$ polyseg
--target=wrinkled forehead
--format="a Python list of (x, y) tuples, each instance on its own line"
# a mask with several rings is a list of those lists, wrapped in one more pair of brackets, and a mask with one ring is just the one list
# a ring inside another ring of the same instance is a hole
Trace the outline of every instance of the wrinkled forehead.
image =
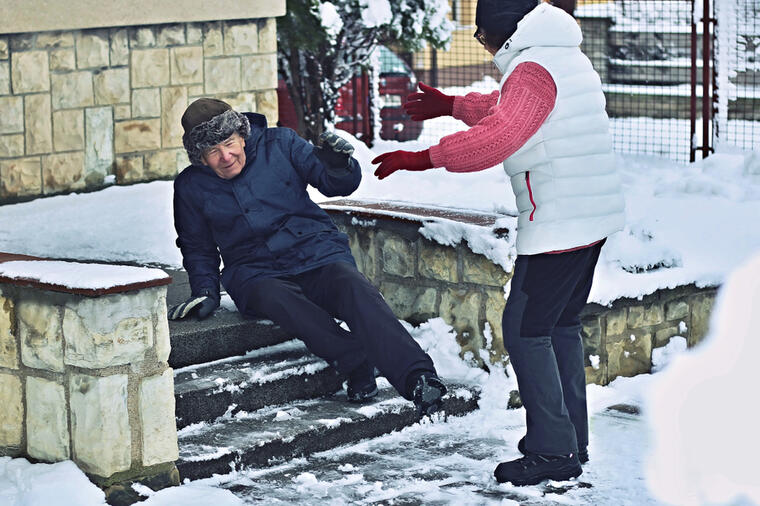
[(219, 148), (224, 145), (229, 146), (230, 144), (239, 143), (243, 141), (242, 136), (235, 132), (228, 137), (222, 141), (212, 146), (210, 146), (203, 151), (206, 153)]

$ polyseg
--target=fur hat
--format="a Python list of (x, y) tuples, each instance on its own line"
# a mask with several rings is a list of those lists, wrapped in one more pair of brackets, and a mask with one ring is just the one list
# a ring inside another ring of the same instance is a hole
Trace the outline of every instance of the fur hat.
[(201, 157), (204, 151), (222, 142), (235, 133), (246, 139), (250, 133), (250, 124), (246, 116), (233, 110), (230, 105), (220, 100), (211, 98), (200, 98), (192, 103), (183, 114), (181, 122), (184, 129), (183, 144), (187, 152), (190, 162), (194, 165), (203, 165)]
[(476, 17), (475, 22), (478, 28), (482, 29), (487, 33), (493, 35), (509, 37), (516, 31), (518, 22), (528, 13), (534, 9), (539, 3), (539, 0), (478, 0), (476, 10)]

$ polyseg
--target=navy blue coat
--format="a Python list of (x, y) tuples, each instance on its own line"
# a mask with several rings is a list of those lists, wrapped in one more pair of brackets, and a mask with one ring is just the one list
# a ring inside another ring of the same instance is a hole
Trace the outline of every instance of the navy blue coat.
[(325, 212), (311, 200), (306, 191), (307, 185), (312, 185), (327, 197), (349, 195), (358, 187), (361, 177), (359, 163), (351, 157), (348, 168), (327, 168), (315, 154), (315, 147), (288, 128), (267, 128), (265, 116), (246, 112), (251, 124), (251, 133), (245, 144), (246, 163), (240, 174), (229, 180), (222, 179), (207, 166), (189, 166), (176, 177), (174, 184), (174, 219), (184, 266), (188, 274), (193, 296), (207, 290), (214, 295), (219, 293), (220, 271), (220, 254), (224, 264), (220, 280), (229, 293), (244, 296), (234, 289), (236, 284), (256, 278), (298, 274), (332, 262), (343, 261), (355, 264), (349, 248), (347, 236), (339, 231)]

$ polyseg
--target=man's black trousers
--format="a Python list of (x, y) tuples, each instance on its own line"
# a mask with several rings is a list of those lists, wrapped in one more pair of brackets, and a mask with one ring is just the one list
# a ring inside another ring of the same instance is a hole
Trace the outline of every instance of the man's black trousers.
[(529, 452), (550, 455), (568, 455), (588, 446), (588, 432), (584, 356), (579, 315), (585, 305), (591, 288), (594, 270), (604, 241), (592, 246), (574, 251), (553, 254), (521, 255), (517, 257), (509, 294), (502, 321), (505, 347), (515, 371), (521, 398), (526, 410), (527, 432), (524, 445)]
[[(228, 288), (240, 311), (246, 318), (268, 318), (303, 341), (311, 352), (325, 360), (344, 374), (348, 374), (366, 360), (380, 371), (402, 396), (409, 398), (406, 382), (411, 373), (425, 371), (435, 372), (433, 362), (400, 323), (378, 291), (353, 265), (345, 262), (334, 262), (297, 275), (282, 277), (260, 278), (242, 282)], [(350, 332), (342, 328), (335, 322), (335, 317), (347, 323)]]

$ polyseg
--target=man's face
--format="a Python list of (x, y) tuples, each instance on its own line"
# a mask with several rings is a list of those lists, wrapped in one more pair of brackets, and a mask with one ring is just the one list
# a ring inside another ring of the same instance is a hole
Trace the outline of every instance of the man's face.
[(210, 167), (218, 176), (224, 179), (231, 179), (238, 175), (242, 170), (245, 164), (246, 159), (244, 149), (245, 141), (239, 134), (235, 133), (222, 142), (206, 150), (202, 155), (202, 159), (206, 165)]

